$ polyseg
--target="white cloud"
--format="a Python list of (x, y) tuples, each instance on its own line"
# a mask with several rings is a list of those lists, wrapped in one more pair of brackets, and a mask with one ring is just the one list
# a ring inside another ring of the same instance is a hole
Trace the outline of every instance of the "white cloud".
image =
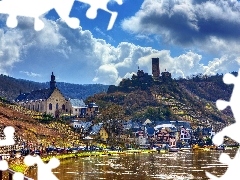
[(236, 67), (239, 67), (240, 63), (239, 61), (240, 57), (240, 56), (230, 55), (225, 55), (219, 58), (216, 58), (210, 61), (209, 62), (207, 66), (204, 66), (204, 74), (213, 75), (217, 73), (227, 73), (233, 71), (237, 71)]
[(106, 64), (101, 66), (100, 66), (97, 71), (97, 78), (96, 76), (93, 80), (93, 82), (99, 83), (97, 82), (100, 82), (104, 84), (118, 84), (119, 76), (118, 77), (118, 72), (114, 65), (110, 64)]
[(127, 31), (136, 34), (137, 37), (152, 35), (159, 35), (164, 42), (165, 43), (183, 46), (199, 52), (203, 51), (212, 53), (213, 51), (216, 52), (222, 56), (226, 53), (230, 53), (229, 48), (229, 42), (233, 46), (235, 51), (240, 48), (239, 42), (240, 30), (239, 32), (240, 24), (240, 2), (236, 0), (212, 0), (214, 1), (202, 0), (144, 0), (140, 10), (133, 16), (122, 21), (122, 28)]
[[(181, 76), (185, 77), (192, 74), (201, 73), (211, 74), (216, 73), (222, 73), (234, 70), (239, 64), (240, 55), (238, 53), (238, 47), (237, 43), (233, 41), (229, 42), (230, 45), (237, 45), (232, 47), (228, 47), (225, 39), (220, 39), (212, 35), (208, 41), (215, 43), (210, 45), (208, 43), (209, 51), (217, 51), (219, 46), (220, 48), (234, 52), (229, 56), (223, 55), (215, 56), (219, 58), (212, 59), (208, 64), (203, 65), (202, 60), (202, 55), (194, 51), (187, 51), (186, 53), (175, 56), (171, 55), (171, 50), (157, 50), (150, 47), (144, 47), (126, 42), (121, 42), (115, 47), (107, 43), (102, 39), (96, 39), (90, 31), (84, 30), (80, 27), (76, 30), (71, 29), (63, 22), (59, 20), (55, 22), (51, 20), (44, 19), (45, 27), (42, 31), (36, 32), (33, 28), (32, 22), (22, 20), (17, 29), (0, 29), (0, 73), (9, 73), (11, 69), (17, 70), (22, 73), (30, 76), (39, 77), (38, 75), (47, 74), (53, 71), (59, 79), (74, 83), (89, 83), (118, 84), (122, 78), (131, 78), (132, 74), (137, 71), (138, 67), (151, 75), (151, 58), (155, 57), (159, 57), (160, 61), (160, 72), (166, 70), (172, 73), (173, 77), (177, 77)], [(179, 12), (183, 11), (185, 7), (178, 6), (173, 10)], [(194, 20), (194, 15), (189, 14), (189, 18)], [(150, 6), (155, 5), (146, 0), (145, 3), (148, 2)], [(191, 4), (187, 8), (191, 11)], [(163, 13), (160, 8), (159, 13)], [(192, 24), (196, 23), (193, 20)], [(158, 3), (161, 1), (155, 1)]]
[(12, 68), (15, 63), (20, 61), (21, 55), (21, 51), (23, 50), (22, 43), (22, 36), (16, 31), (10, 31), (4, 32), (4, 30), (2, 29), (0, 29), (0, 72), (3, 74), (7, 74), (10, 69)]
[(36, 73), (24, 71), (20, 71), (20, 73), (26, 74), (27, 76), (34, 77), (40, 77), (41, 75)]

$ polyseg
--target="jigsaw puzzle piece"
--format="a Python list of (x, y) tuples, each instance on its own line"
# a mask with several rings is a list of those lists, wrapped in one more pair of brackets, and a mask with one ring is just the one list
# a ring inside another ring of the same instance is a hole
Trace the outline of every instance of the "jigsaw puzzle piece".
[(1, 140), (0, 141), (0, 146), (6, 146), (13, 145), (15, 144), (14, 135), (15, 130), (12, 126), (9, 126), (5, 127), (3, 132), (5, 136), (5, 139)]
[(223, 78), (223, 82), (226, 84), (235, 84), (235, 83), (237, 79), (233, 74), (228, 73), (226, 74), (225, 74)]
[(18, 23), (18, 21), (16, 17), (17, 16), (9, 15), (8, 19), (7, 17), (6, 25), (11, 28), (13, 28), (17, 27)]
[(216, 107), (220, 110), (224, 110), (226, 107), (230, 105), (230, 103), (226, 101), (222, 100), (217, 100), (216, 103)]
[(44, 28), (44, 24), (40, 17), (49, 11), (53, 9), (55, 9), (57, 12), (60, 18), (61, 18), (67, 23), (69, 27), (74, 28), (80, 27), (79, 26), (79, 20), (76, 18), (70, 18), (69, 15), (71, 11), (74, 1), (75, 0), (50, 0), (52, 1), (44, 0), (20, 0), (22, 1), (16, 0), (2, 0), (4, 1), (0, 1), (0, 13), (4, 14), (8, 14), (9, 16), (7, 19), (6, 25), (11, 28), (13, 28), (17, 27), (18, 23), (17, 16), (31, 17), (34, 18), (34, 28), (36, 31), (40, 31)]
[(215, 176), (212, 174), (208, 172), (205, 173), (208, 178), (210, 178), (210, 180), (219, 180), (220, 178), (216, 176)]
[(69, 17), (71, 11), (75, 0), (57, 0), (57, 3), (56, 3), (54, 8), (58, 14), (60, 18), (64, 20), (65, 21), (67, 25), (73, 29), (74, 29), (78, 28), (80, 24), (80, 20), (77, 18), (73, 17)]
[[(97, 15), (97, 11), (100, 9), (105, 11), (111, 14), (111, 16), (108, 26), (107, 30), (113, 29), (112, 28), (116, 20), (118, 13), (116, 12), (110, 11), (107, 7), (107, 6), (110, 1), (111, 0), (97, 0), (99, 1), (93, 0), (77, 0), (77, 1), (91, 5), (89, 6), (91, 7), (87, 10), (86, 15), (89, 19), (95, 19)], [(120, 5), (122, 5), (122, 0), (116, 0), (116, 2)]]
[(217, 177), (208, 172), (206, 172), (206, 176), (212, 180), (229, 180), (229, 179), (233, 180), (237, 180), (239, 179), (238, 175), (239, 171), (239, 167), (238, 165), (240, 161), (240, 155), (239, 150), (238, 150), (234, 158), (232, 159), (231, 160), (230, 156), (224, 153), (222, 153), (219, 159), (220, 162), (228, 165), (227, 171), (221, 177)]
[(239, 143), (240, 141), (240, 137), (238, 133), (240, 129), (240, 122), (236, 122), (236, 123), (230, 125), (224, 128), (214, 136), (212, 140), (214, 144), (219, 146), (219, 145), (223, 144), (224, 140), (225, 135), (226, 136)]
[(34, 166), (32, 165), (37, 164), (37, 169), (38, 167), (37, 174), (38, 180), (44, 180), (49, 179), (54, 180), (58, 180), (58, 178), (53, 174), (52, 169), (53, 169), (57, 168), (60, 164), (60, 163), (59, 159), (55, 158), (56, 157), (51, 158), (49, 162), (48, 163), (44, 163), (40, 157), (39, 155), (35, 156), (27, 155), (24, 159), (24, 163), (28, 166)]
[[(7, 14), (9, 15), (7, 19), (6, 24), (8, 27), (13, 28), (17, 27), (18, 23), (17, 16), (31, 17), (34, 18), (34, 29), (37, 31), (41, 30), (44, 28), (44, 24), (42, 20), (39, 19), (40, 16), (48, 11), (53, 8), (53, 1), (50, 1), (49, 3), (45, 1), (35, 0), (20, 0), (22, 1), (14, 0), (4, 0), (1, 2), (0, 0), (0, 13)], [(45, 4), (48, 3), (47, 5)]]
[(13, 180), (24, 180), (24, 174), (23, 174), (19, 172), (15, 172), (13, 175)]
[(5, 160), (0, 160), (0, 170), (2, 171), (6, 171), (8, 168), (8, 162)]
[(31, 17), (34, 18), (34, 26), (35, 30), (40, 30), (44, 27), (44, 23), (39, 19), (40, 16), (51, 9), (53, 5), (51, 0), (45, 7), (44, 2), (45, 1), (35, 0), (20, 0), (22, 1), (14, 0), (2, 0), (4, 1), (0, 1), (0, 13), (9, 15), (7, 19), (6, 24), (8, 27), (13, 28), (17, 27), (18, 23), (17, 16)]

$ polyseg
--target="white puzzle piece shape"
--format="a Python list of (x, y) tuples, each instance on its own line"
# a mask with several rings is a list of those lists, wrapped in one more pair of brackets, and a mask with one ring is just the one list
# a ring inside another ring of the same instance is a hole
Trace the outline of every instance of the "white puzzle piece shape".
[(56, 158), (55, 157), (51, 158), (49, 162), (48, 163), (44, 163), (40, 157), (39, 155), (35, 156), (27, 155), (24, 159), (24, 163), (28, 166), (34, 166), (32, 165), (37, 164), (37, 180), (58, 180), (58, 178), (53, 174), (52, 169), (56, 168), (60, 165), (60, 161)]
[[(239, 133), (240, 129), (240, 113), (239, 109), (240, 105), (240, 69), (239, 69), (237, 77), (229, 73), (228, 72), (225, 76), (224, 74), (223, 80), (225, 84), (234, 84), (233, 92), (232, 92), (231, 96), (230, 101), (218, 100), (216, 103), (216, 105), (219, 110), (223, 110), (224, 109), (228, 106), (230, 106), (234, 116), (236, 122), (224, 128), (213, 137), (213, 142), (215, 145), (219, 145), (223, 144), (225, 136), (230, 138), (236, 142), (240, 143), (240, 137)], [(240, 155), (240, 150), (239, 148), (234, 158), (232, 159), (226, 154), (222, 153), (219, 159), (220, 162), (228, 165), (228, 168), (224, 175), (220, 177), (215, 176), (212, 174), (208, 172), (206, 172), (207, 177), (208, 177), (212, 180), (237, 180), (239, 179), (239, 175)]]
[(14, 135), (15, 130), (14, 127), (10, 126), (6, 126), (8, 127), (5, 127), (3, 132), (5, 136), (5, 139), (1, 140), (0, 141), (0, 147), (3, 146), (8, 146), (13, 145), (15, 144)]
[[(68, 26), (74, 29), (78, 28), (80, 23), (79, 19), (73, 17), (69, 17), (71, 11), (75, 0), (2, 0), (0, 3), (0, 13), (9, 15), (7, 19), (6, 25), (11, 28), (17, 27), (18, 23), (17, 16), (22, 16), (27, 17), (34, 18), (34, 28), (37, 32), (44, 28), (44, 22), (39, 18), (48, 12), (53, 9), (55, 9), (61, 19), (65, 21)], [(107, 4), (111, 1), (109, 0), (76, 0), (88, 4), (91, 6), (85, 15), (90, 19), (94, 19), (97, 15), (97, 9), (101, 9), (111, 14), (111, 18), (107, 29), (110, 30), (113, 26), (117, 17), (118, 13), (110, 11), (107, 7)], [(122, 0), (115, 0), (120, 5), (123, 3)]]

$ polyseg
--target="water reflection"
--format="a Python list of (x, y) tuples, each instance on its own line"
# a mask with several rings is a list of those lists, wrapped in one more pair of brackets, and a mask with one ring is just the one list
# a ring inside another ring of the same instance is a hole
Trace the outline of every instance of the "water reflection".
[[(145, 180), (164, 179), (181, 180), (200, 179), (205, 180), (209, 179), (205, 175), (205, 170), (215, 175), (220, 176), (225, 173), (227, 166), (222, 164), (218, 162), (219, 154), (220, 156), (221, 151), (209, 151), (207, 152), (183, 152), (163, 154), (159, 154), (155, 153), (151, 154), (133, 154), (113, 156), (93, 157), (81, 158), (75, 159), (71, 159), (63, 161), (59, 167), (53, 171), (60, 180), (95, 180), (99, 179), (112, 180)], [(32, 169), (29, 173), (29, 176), (36, 179), (36, 169)], [(236, 149), (231, 151), (226, 151), (232, 158), (236, 153)]]

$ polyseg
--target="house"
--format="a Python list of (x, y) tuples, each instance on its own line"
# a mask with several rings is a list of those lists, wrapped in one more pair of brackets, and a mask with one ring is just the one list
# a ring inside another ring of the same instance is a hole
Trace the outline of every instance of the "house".
[(136, 144), (141, 145), (145, 145), (147, 142), (147, 138), (145, 136), (145, 131), (141, 129), (139, 129), (136, 133)]
[(177, 129), (175, 125), (169, 122), (164, 122), (166, 123), (156, 125), (154, 128), (155, 130), (159, 130), (163, 128), (168, 128), (172, 130), (170, 131), (177, 131)]
[(85, 121), (76, 120), (72, 120), (71, 124), (70, 122), (70, 126), (71, 126), (75, 129), (79, 129), (80, 133), (82, 138), (88, 135), (89, 134), (89, 130), (92, 125), (93, 127), (93, 123), (90, 121), (85, 122)]
[(87, 107), (83, 100), (81, 99), (70, 99), (70, 101), (72, 109), (72, 115), (76, 117), (85, 117), (85, 116), (87, 112)]
[(50, 87), (46, 89), (35, 90), (31, 92), (27, 93), (20, 93), (20, 95), (15, 99), (15, 103), (28, 109), (31, 110), (52, 115), (53, 117), (58, 118), (62, 115), (66, 114), (69, 115), (71, 114), (71, 105), (70, 101), (66, 98), (64, 96), (58, 88), (57, 88), (54, 74), (52, 72), (50, 84)]
[(156, 143), (159, 144), (169, 144), (170, 140), (170, 134), (169, 129), (165, 128), (161, 128), (160, 131), (159, 129), (157, 133), (156, 131)]
[(145, 132), (148, 138), (154, 138), (155, 136), (155, 129), (152, 127), (145, 127)]
[(144, 130), (144, 127), (140, 124), (142, 123), (138, 122), (135, 121), (130, 120), (126, 122), (122, 125), (123, 132), (124, 130), (126, 134), (127, 132), (131, 133), (130, 136), (136, 137), (137, 133), (142, 130)]
[(105, 128), (103, 127), (103, 123), (97, 123), (99, 124), (95, 124), (92, 126), (91, 127), (88, 131), (89, 131), (89, 136), (94, 137), (92, 138), (96, 139), (100, 138), (102, 141), (107, 142), (109, 137), (109, 135)]
[(93, 137), (94, 136), (100, 135), (99, 134), (101, 127), (102, 129), (103, 123), (99, 123), (97, 124), (93, 124), (95, 125), (91, 126), (91, 129), (89, 131), (89, 135)]
[(147, 144), (148, 143), (151, 145), (153, 145), (155, 141), (155, 129), (152, 127), (145, 127), (145, 132), (147, 140)]
[(172, 137), (174, 136), (170, 137), (169, 142), (170, 147), (176, 147), (177, 146), (177, 142), (176, 137)]
[(107, 132), (104, 127), (102, 127), (99, 132), (100, 136), (100, 139), (105, 142), (107, 142), (109, 137), (108, 133)]
[(86, 116), (91, 117), (92, 117), (96, 116), (99, 112), (99, 106), (95, 104), (97, 103), (92, 102), (88, 104), (86, 108)]
[(186, 142), (190, 142), (191, 138), (191, 130), (189, 128), (181, 127), (180, 134), (180, 138), (178, 138), (182, 141)]

